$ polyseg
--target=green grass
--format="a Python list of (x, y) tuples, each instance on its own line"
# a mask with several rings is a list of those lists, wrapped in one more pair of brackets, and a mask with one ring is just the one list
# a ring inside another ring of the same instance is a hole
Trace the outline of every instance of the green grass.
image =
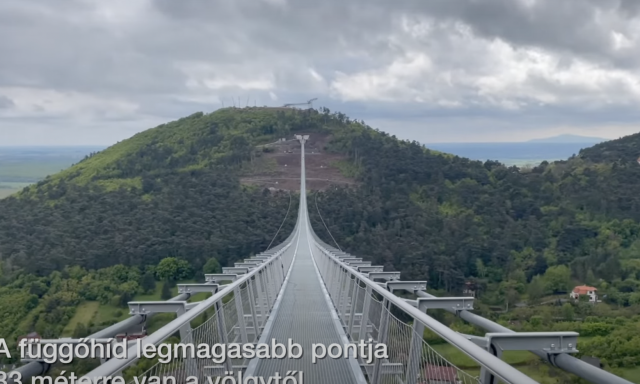
[(634, 383), (639, 384), (640, 384), (640, 367), (636, 367), (632, 368), (626, 368), (620, 369), (621, 373), (622, 373), (622, 377)]
[(104, 326), (112, 323), (121, 321), (129, 317), (128, 308), (118, 307), (108, 304), (100, 304), (100, 305), (95, 313), (94, 319), (93, 321), (95, 325)]
[[(461, 368), (477, 368), (479, 365), (463, 352), (452, 345), (448, 344), (439, 344), (432, 346), (435, 350), (451, 363)], [(503, 354), (503, 360), (512, 365), (521, 365), (530, 363), (539, 358), (527, 351), (508, 351)]]
[(331, 163), (331, 165), (339, 169), (341, 174), (346, 177), (355, 179), (360, 175), (361, 171), (360, 167), (355, 164), (350, 160), (339, 160)]
[[(70, 336), (78, 323), (83, 323), (88, 324), (92, 321), (95, 325), (104, 327), (108, 324), (125, 320), (129, 315), (129, 310), (125, 307), (114, 306), (110, 304), (103, 304), (93, 301), (88, 301), (79, 305), (74, 316), (66, 326), (63, 332), (63, 336)], [(166, 324), (175, 318), (175, 314), (163, 314), (154, 316), (147, 326), (150, 331), (158, 329)], [(139, 294), (134, 297), (133, 301), (161, 301), (162, 283), (157, 281), (155, 290), (148, 294)], [(212, 295), (208, 293), (199, 293), (190, 297), (189, 302), (195, 302), (203, 300)], [(174, 297), (178, 295), (178, 288), (176, 286), (171, 289), (171, 296)], [(178, 283), (194, 283), (194, 280), (185, 280)]]
[(96, 301), (86, 301), (79, 305), (74, 316), (65, 327), (62, 334), (63, 337), (68, 337), (72, 336), (73, 332), (78, 324), (82, 323), (88, 325), (94, 317), (100, 305), (100, 303)]

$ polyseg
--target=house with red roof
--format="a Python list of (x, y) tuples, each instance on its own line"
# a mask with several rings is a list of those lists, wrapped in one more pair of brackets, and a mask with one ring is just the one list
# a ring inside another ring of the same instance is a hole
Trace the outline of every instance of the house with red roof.
[(597, 288), (589, 286), (583, 285), (579, 286), (576, 286), (570, 294), (570, 297), (575, 300), (579, 299), (581, 295), (586, 295), (589, 297), (589, 301), (594, 303), (597, 302)]

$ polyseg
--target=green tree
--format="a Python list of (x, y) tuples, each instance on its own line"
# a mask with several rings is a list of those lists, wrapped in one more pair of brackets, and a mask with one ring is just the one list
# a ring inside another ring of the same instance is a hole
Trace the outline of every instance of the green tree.
[(519, 284), (516, 281), (511, 280), (500, 282), (499, 290), (501, 298), (505, 301), (506, 307), (507, 312), (510, 306), (512, 306), (517, 303), (519, 299), (519, 295), (518, 288)]
[(171, 287), (169, 282), (167, 281), (165, 281), (162, 286), (161, 295), (161, 299), (163, 300), (167, 300), (172, 298)]
[(146, 293), (150, 293), (154, 291), (156, 287), (156, 280), (154, 275), (152, 272), (148, 271), (143, 276), (140, 283), (142, 290)]
[(207, 260), (203, 267), (203, 272), (206, 274), (216, 274), (221, 272), (221, 267), (217, 259), (212, 257)]
[(565, 293), (569, 291), (571, 283), (571, 271), (567, 266), (563, 265), (559, 265), (557, 266), (553, 266), (548, 268), (544, 275), (545, 286), (548, 292), (555, 293)]
[(178, 259), (174, 257), (169, 257), (161, 260), (156, 269), (156, 274), (160, 280), (166, 280), (175, 281), (188, 278), (190, 276), (191, 270), (189, 263), (185, 260)]
[(532, 279), (527, 288), (527, 292), (529, 299), (531, 303), (535, 304), (539, 303), (540, 299), (545, 295), (545, 285), (541, 276), (536, 274)]
[(569, 303), (564, 303), (562, 307), (562, 311), (564, 319), (568, 321), (573, 321), (574, 317), (574, 310), (573, 306)]

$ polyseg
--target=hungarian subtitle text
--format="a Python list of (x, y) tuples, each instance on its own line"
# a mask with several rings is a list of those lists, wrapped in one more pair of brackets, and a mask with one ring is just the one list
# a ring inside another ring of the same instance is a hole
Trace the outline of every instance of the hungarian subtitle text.
[[(167, 375), (133, 377), (133, 384), (303, 384), (305, 372), (297, 371), (277, 372), (268, 377), (255, 376), (248, 374), (242, 368), (237, 370), (222, 368), (232, 366), (226, 362), (240, 359), (248, 361), (254, 359), (302, 359), (306, 354), (301, 345), (289, 339), (284, 344), (273, 340), (269, 343), (230, 343), (226, 344), (162, 343), (157, 345), (144, 342), (143, 338), (134, 341), (107, 339), (79, 339), (66, 341), (62, 339), (53, 342), (34, 339), (22, 339), (18, 344), (18, 350), (22, 361), (37, 361), (49, 364), (59, 363), (70, 364), (76, 359), (99, 358), (103, 361), (114, 359), (157, 359), (159, 364), (171, 364), (177, 362), (185, 367), (186, 376), (177, 381), (175, 376)], [(337, 344), (312, 343), (311, 348), (311, 363), (316, 364), (325, 359), (358, 359), (369, 365), (379, 359), (388, 359), (387, 344), (361, 340), (357, 343)], [(30, 378), (31, 384), (126, 384), (122, 375), (103, 377), (84, 376), (64, 371), (58, 377), (44, 376), (34, 376)], [(219, 367), (217, 372), (206, 373), (190, 371), (188, 362), (196, 359), (209, 361)], [(23, 384), (23, 379), (19, 369), (8, 372), (0, 371), (0, 384)], [(12, 355), (5, 340), (0, 339), (0, 355), (11, 359)]]

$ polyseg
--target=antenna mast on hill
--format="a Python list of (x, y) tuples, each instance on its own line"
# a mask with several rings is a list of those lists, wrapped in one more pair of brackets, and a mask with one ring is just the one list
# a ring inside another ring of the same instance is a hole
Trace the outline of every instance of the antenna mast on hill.
[(316, 98), (314, 98), (309, 100), (305, 103), (291, 103), (283, 105), (283, 107), (292, 107), (304, 105), (308, 105), (310, 109), (311, 108), (313, 107), (312, 102), (318, 99)]

